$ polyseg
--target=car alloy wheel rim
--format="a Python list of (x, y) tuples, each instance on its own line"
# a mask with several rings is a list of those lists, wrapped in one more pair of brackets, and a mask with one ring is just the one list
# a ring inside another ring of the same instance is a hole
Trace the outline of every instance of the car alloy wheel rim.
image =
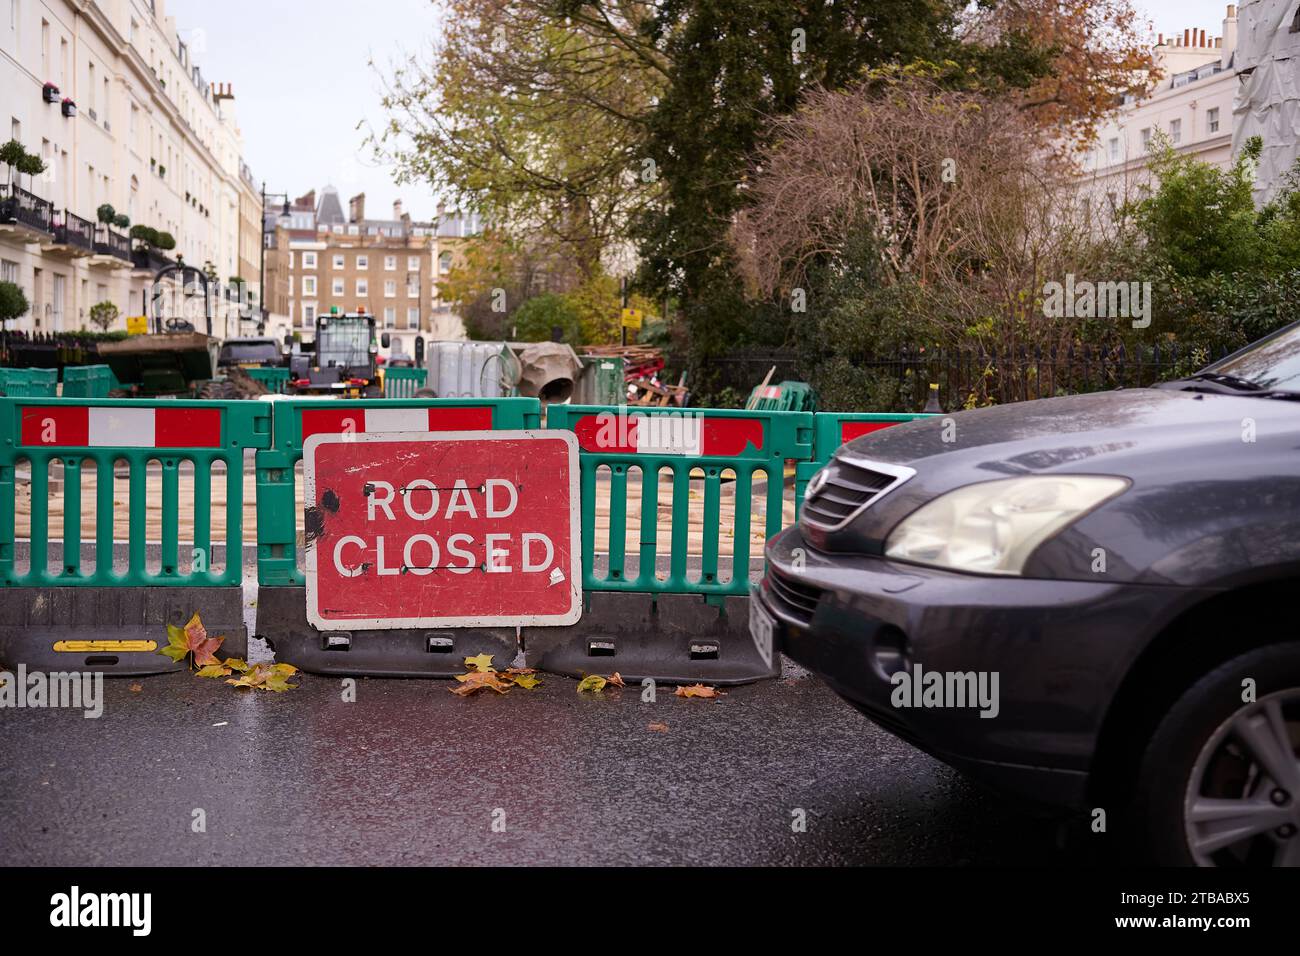
[(1184, 802), (1185, 834), (1192, 859), (1201, 866), (1300, 866), (1300, 687), (1274, 693), (1239, 709), (1222, 724), (1202, 747), (1190, 775)]

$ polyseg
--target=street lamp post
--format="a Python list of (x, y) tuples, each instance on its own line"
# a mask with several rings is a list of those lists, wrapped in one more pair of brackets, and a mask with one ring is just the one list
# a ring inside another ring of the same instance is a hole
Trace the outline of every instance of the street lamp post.
[(287, 193), (267, 193), (265, 181), (261, 187), (262, 212), (262, 236), (259, 267), (259, 309), (260, 319), (258, 327), (258, 335), (264, 334), (269, 316), (266, 301), (265, 260), (266, 256), (267, 236), (265, 213), (268, 197), (283, 200), (282, 212), (277, 219), (277, 225), (287, 227), (291, 224), (290, 211), (290, 202)]

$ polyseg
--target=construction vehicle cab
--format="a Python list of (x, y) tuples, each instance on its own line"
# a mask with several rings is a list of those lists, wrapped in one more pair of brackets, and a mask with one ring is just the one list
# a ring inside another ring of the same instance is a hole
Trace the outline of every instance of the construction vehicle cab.
[(268, 368), (282, 367), (285, 363), (285, 357), (280, 341), (270, 337), (243, 337), (226, 339), (222, 344), (218, 360), (219, 367)]
[(314, 342), (304, 344), (290, 358), (289, 394), (329, 394), (353, 397), (380, 397), (382, 393), (377, 362), (379, 344), (376, 338), (374, 317), (363, 312), (340, 314), (335, 306), (329, 314), (316, 317)]

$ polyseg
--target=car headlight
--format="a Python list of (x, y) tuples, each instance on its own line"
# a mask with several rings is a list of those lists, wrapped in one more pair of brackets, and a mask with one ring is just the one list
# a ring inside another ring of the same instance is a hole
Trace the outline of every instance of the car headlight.
[(1130, 485), (1126, 479), (1102, 476), (1043, 475), (990, 481), (958, 488), (922, 506), (896, 526), (886, 542), (885, 555), (899, 560), (978, 573), (1018, 575), (1036, 547), (1094, 508), (1124, 491)]

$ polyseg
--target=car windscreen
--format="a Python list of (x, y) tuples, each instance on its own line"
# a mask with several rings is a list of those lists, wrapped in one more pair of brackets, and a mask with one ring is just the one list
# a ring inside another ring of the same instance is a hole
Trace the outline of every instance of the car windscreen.
[(219, 359), (220, 364), (227, 365), (242, 364), (246, 363), (251, 364), (276, 363), (281, 359), (279, 345), (272, 341), (267, 342), (227, 343), (222, 346)]
[(366, 366), (369, 361), (369, 349), (371, 338), (370, 329), (368, 323), (359, 323), (332, 321), (319, 330), (316, 343), (317, 353), (316, 364), (320, 367), (342, 366), (353, 367)]
[(1208, 367), (1205, 371), (1241, 378), (1267, 390), (1300, 392), (1300, 321), (1278, 331), (1242, 351)]

